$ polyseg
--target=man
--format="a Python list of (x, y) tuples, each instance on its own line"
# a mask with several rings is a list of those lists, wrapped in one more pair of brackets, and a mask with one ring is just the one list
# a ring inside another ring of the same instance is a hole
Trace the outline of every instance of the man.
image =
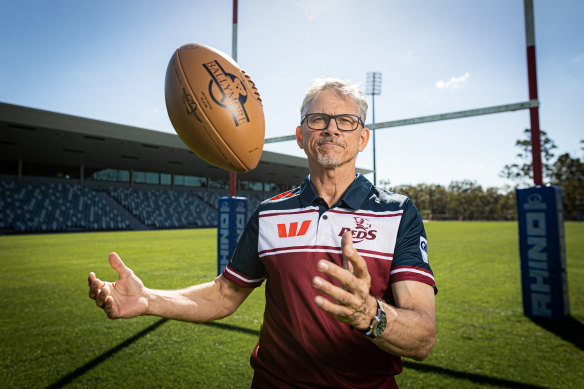
[(129, 317), (146, 314), (181, 320), (200, 322), (222, 318), (232, 314), (254, 289), (266, 280), (266, 306), (259, 341), (250, 359), (254, 372), (253, 388), (331, 387), (336, 388), (396, 388), (394, 376), (401, 372), (401, 356), (422, 360), (428, 355), (435, 342), (435, 283), (428, 261), (425, 231), (419, 214), (409, 199), (374, 187), (361, 175), (355, 175), (356, 155), (366, 147), (370, 131), (363, 127), (368, 104), (356, 86), (333, 79), (319, 79), (307, 92), (301, 108), (301, 122), (296, 131), (297, 143), (307, 154), (310, 174), (299, 187), (263, 202), (250, 220), (230, 263), (221, 275), (211, 282), (175, 291), (162, 291), (145, 288), (143, 284), (115, 253), (110, 254), (110, 264), (121, 276), (115, 284), (100, 281), (92, 272), (89, 277), (90, 295), (110, 318)]

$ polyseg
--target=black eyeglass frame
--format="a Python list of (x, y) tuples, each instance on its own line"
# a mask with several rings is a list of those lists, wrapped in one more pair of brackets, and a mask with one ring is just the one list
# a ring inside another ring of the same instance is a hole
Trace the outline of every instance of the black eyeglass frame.
[[(306, 121), (308, 128), (315, 131), (324, 131), (330, 124), (330, 119), (334, 119), (338, 130), (344, 132), (353, 132), (359, 128), (359, 123), (361, 123), (364, 128), (364, 123), (360, 116), (352, 114), (347, 114), (331, 115), (324, 113), (310, 113), (305, 115), (302, 119), (300, 123), (301, 124)], [(355, 128), (351, 130), (346, 130), (340, 129), (336, 118), (343, 116), (351, 116), (357, 119), (357, 124)], [(321, 129), (315, 129), (311, 127), (308, 123), (308, 117), (314, 115), (321, 115), (329, 118), (325, 127)]]

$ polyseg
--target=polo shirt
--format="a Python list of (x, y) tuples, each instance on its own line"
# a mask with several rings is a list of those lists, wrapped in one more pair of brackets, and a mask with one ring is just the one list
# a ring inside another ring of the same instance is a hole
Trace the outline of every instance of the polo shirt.
[(341, 236), (347, 231), (351, 231), (354, 247), (366, 262), (371, 278), (370, 294), (394, 305), (391, 287), (392, 282), (412, 280), (428, 284), (436, 289), (433, 273), (428, 262), (426, 233), (419, 212), (408, 198), (373, 186), (365, 177), (358, 174), (336, 205), (330, 207), (316, 193), (308, 176), (299, 187), (262, 202), (250, 219), (239, 241), (231, 261), (222, 273), (225, 278), (242, 287), (258, 287), (266, 280), (266, 305), (259, 340), (249, 360), (255, 372), (252, 387), (305, 388), (325, 387), (364, 388), (396, 388), (394, 376), (402, 371), (401, 359), (380, 349), (363, 335), (314, 305), (314, 297), (321, 294), (312, 285), (312, 279), (317, 275), (337, 285), (336, 281), (325, 276), (317, 270), (317, 261), (324, 259), (342, 266)]

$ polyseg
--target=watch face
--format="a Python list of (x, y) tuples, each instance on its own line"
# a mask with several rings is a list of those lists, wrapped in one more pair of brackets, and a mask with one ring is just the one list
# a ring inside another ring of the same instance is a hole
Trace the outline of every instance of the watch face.
[(387, 320), (385, 315), (381, 315), (379, 319), (375, 324), (373, 330), (373, 337), (377, 337), (381, 335), (384, 331), (386, 327), (387, 323)]

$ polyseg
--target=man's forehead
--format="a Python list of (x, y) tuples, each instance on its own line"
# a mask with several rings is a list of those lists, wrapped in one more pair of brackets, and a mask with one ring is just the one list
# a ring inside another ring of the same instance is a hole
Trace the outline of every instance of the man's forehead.
[(337, 112), (340, 113), (356, 113), (358, 112), (356, 104), (347, 96), (340, 93), (334, 90), (327, 89), (317, 94), (310, 104), (308, 108), (308, 112), (317, 112), (314, 110), (321, 110), (325, 108), (335, 110), (341, 109), (347, 112)]

